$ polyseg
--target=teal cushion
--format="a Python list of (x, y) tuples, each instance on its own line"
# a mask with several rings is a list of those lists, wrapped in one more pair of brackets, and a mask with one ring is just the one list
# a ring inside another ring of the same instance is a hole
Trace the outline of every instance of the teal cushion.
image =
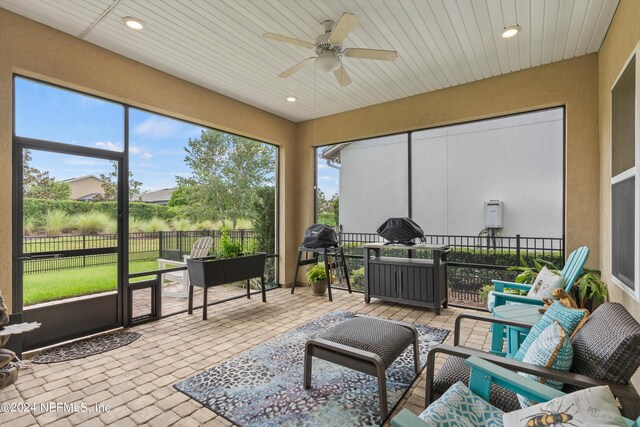
[[(527, 351), (522, 361), (531, 364), (542, 367), (552, 368), (564, 372), (568, 372), (571, 367), (573, 358), (573, 348), (570, 339), (556, 320), (553, 323), (543, 330), (533, 342)], [(562, 389), (564, 383), (556, 380), (549, 380), (525, 373), (520, 373), (520, 375), (545, 384), (558, 390)], [(538, 403), (518, 394), (518, 399), (522, 408), (534, 405)]]
[(443, 395), (420, 414), (419, 416), (428, 426), (449, 427), (478, 427), (482, 426), (497, 427), (503, 427), (503, 418), (504, 412), (488, 403), (473, 393), (461, 382), (457, 382), (450, 387)]
[(525, 339), (514, 357), (515, 360), (522, 361), (528, 349), (541, 332), (554, 322), (554, 320), (558, 322), (568, 336), (571, 337), (574, 333), (585, 322), (588, 315), (588, 311), (583, 309), (572, 309), (565, 306), (558, 302), (554, 302), (547, 310), (540, 320), (533, 325), (529, 333)]

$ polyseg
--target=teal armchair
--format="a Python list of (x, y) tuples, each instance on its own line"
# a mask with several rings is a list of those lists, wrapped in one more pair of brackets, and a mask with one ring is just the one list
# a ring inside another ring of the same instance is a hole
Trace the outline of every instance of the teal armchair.
[[(497, 280), (493, 280), (494, 289), (493, 294), (495, 301), (494, 308), (504, 305), (508, 302), (513, 302), (517, 303), (542, 306), (544, 303), (542, 299), (506, 293), (504, 292), (505, 288), (527, 291), (531, 289), (532, 285)], [(589, 254), (589, 248), (584, 245), (571, 253), (568, 258), (563, 269), (560, 274), (566, 283), (565, 290), (569, 293), (578, 277), (582, 272)]]
[[(492, 384), (496, 384), (539, 402), (545, 402), (564, 395), (565, 393), (530, 379), (504, 368), (475, 356), (472, 356), (465, 360), (470, 369), (469, 389), (475, 394), (486, 401), (489, 401), (489, 397)], [(394, 427), (429, 427), (426, 423), (416, 415), (406, 409), (402, 409), (396, 416), (391, 419), (390, 424)], [(640, 417), (635, 422), (630, 420), (624, 419), (628, 426), (632, 427), (640, 427)]]

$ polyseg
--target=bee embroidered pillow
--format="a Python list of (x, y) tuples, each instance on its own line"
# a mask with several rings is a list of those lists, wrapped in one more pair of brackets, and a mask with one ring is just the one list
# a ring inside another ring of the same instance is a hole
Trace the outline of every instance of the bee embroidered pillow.
[(516, 411), (503, 414), (504, 427), (572, 426), (587, 427), (601, 427), (618, 426), (623, 427), (627, 426), (616, 405), (614, 397), (607, 386), (602, 386), (582, 390), (556, 398), (550, 401)]
[(552, 294), (552, 290), (565, 287), (564, 278), (560, 275), (550, 270), (545, 266), (539, 272), (527, 295), (529, 297), (535, 297), (539, 299), (545, 298), (553, 299)]

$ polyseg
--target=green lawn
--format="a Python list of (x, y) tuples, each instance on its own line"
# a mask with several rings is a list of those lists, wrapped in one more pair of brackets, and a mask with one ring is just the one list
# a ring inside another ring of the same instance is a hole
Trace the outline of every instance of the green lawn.
[[(25, 306), (72, 297), (86, 295), (115, 290), (117, 285), (117, 268), (116, 264), (102, 266), (81, 268), (30, 274), (24, 275), (23, 298)], [(130, 264), (130, 272), (137, 272), (153, 270), (157, 269), (157, 261), (146, 261), (142, 262), (135, 262)]]

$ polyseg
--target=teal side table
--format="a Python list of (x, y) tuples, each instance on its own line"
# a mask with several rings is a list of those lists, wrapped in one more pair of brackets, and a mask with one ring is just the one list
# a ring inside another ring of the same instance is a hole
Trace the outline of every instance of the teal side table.
[[(529, 331), (528, 329), (494, 324), (492, 327), (492, 334), (491, 351), (494, 353), (503, 353), (503, 341), (506, 337), (507, 344), (506, 355), (511, 358), (517, 353), (519, 347)], [(519, 321), (534, 324), (544, 315), (537, 311), (542, 307), (525, 304), (513, 303), (515, 304), (508, 304), (495, 307), (493, 313), (494, 317), (509, 320)]]

